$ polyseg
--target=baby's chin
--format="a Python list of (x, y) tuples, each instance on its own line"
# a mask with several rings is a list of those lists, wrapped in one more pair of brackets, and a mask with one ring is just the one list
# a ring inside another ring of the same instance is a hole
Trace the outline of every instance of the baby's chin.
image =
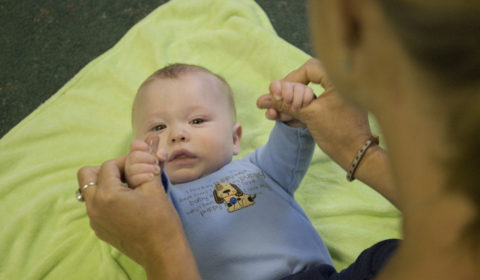
[(223, 164), (212, 165), (204, 169), (202, 168), (188, 168), (173, 170), (166, 166), (165, 171), (169, 179), (172, 184), (179, 184), (191, 182), (209, 175), (217, 171), (228, 163), (221, 163)]
[(171, 176), (167, 170), (166, 172), (169, 179), (172, 184), (181, 184), (191, 182), (195, 180), (199, 179), (205, 176), (206, 175), (201, 174), (197, 174), (185, 172), (174, 172), (177, 174), (171, 174)]
[(190, 182), (200, 178), (201, 177), (197, 178), (191, 178), (193, 179), (188, 178), (174, 179), (173, 179), (169, 177), (171, 183), (175, 185), (177, 184), (181, 184)]
[(183, 170), (169, 173), (167, 168), (165, 171), (169, 179), (172, 184), (179, 184), (188, 183), (204, 177), (218, 170), (218, 168), (212, 171), (197, 172), (190, 170)]

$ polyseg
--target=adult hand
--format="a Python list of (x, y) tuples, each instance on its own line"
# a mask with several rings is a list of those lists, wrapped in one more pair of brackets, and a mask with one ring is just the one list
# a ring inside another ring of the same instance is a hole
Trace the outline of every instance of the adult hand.
[[(302, 122), (307, 126), (319, 147), (333, 160), (345, 170), (349, 168), (353, 159), (367, 139), (371, 138), (371, 130), (369, 125), (367, 112), (362, 111), (353, 105), (343, 100), (329, 80), (320, 61), (311, 58), (304, 65), (288, 74), (283, 80), (274, 82), (270, 85), (270, 93), (259, 97), (257, 101), (257, 106), (262, 109), (267, 109), (266, 118), (273, 120), (282, 120), (286, 115), (290, 115)], [(381, 194), (401, 210), (402, 207), (398, 192), (394, 185), (393, 178), (390, 168), (388, 155), (379, 146), (372, 146), (367, 151), (355, 171), (354, 176)], [(296, 82), (307, 84), (311, 82), (319, 84), (324, 88), (325, 92), (307, 106), (301, 108), (298, 112), (294, 110), (282, 100), (278, 98), (279, 83)]]
[[(347, 169), (359, 149), (371, 135), (367, 113), (360, 110), (343, 100), (338, 94), (335, 88), (330, 82), (326, 74), (320, 61), (316, 59), (310, 59), (304, 65), (288, 74), (285, 78), (280, 81), (273, 82), (270, 86), (270, 93), (262, 96), (257, 100), (257, 106), (262, 109), (267, 109), (266, 114), (267, 118), (273, 120), (281, 120), (285, 117), (285, 113), (294, 117), (307, 125), (319, 147), (343, 168)], [(296, 82), (306, 84), (311, 82), (319, 84), (325, 89), (325, 92), (307, 106), (296, 112), (278, 98), (281, 95), (277, 92), (282, 88), (281, 83)]]
[(178, 214), (166, 195), (159, 176), (148, 182), (134, 189), (126, 188), (121, 179), (124, 173), (125, 163), (125, 156), (117, 159), (105, 162), (101, 167), (82, 167), (78, 173), (78, 181), (81, 186), (90, 182), (96, 182), (95, 186), (84, 189), (83, 194), (86, 205), (91, 227), (99, 238), (112, 245), (144, 267), (149, 279), (199, 279), (198, 271), (191, 251), (186, 240)]

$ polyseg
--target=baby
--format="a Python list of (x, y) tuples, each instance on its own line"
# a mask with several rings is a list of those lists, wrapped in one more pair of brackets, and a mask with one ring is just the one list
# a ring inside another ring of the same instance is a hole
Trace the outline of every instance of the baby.
[[(239, 154), (242, 126), (237, 122), (232, 91), (224, 79), (199, 66), (180, 64), (174, 64), (159, 70), (146, 79), (140, 87), (133, 105), (132, 121), (135, 137), (126, 161), (126, 178), (129, 186), (133, 188), (152, 179), (154, 175), (164, 171), (170, 182), (166, 182), (168, 195), (179, 213), (187, 237), (198, 264), (203, 279), (278, 279), (319, 264), (332, 264), (327, 248), (293, 196), (309, 166), (315, 145), (307, 128), (299, 127), (299, 122), (292, 118), (276, 122), (267, 144), (261, 147), (243, 159), (232, 161), (232, 156)], [(289, 84), (281, 89), (283, 99), (295, 109), (309, 104), (315, 98), (310, 88), (300, 84)]]

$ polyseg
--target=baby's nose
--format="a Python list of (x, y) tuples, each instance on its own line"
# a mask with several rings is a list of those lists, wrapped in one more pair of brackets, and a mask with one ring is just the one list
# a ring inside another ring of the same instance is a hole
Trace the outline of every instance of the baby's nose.
[(186, 137), (184, 136), (176, 136), (172, 137), (171, 141), (174, 142), (185, 141), (186, 139)]
[(185, 142), (189, 140), (189, 137), (188, 132), (183, 129), (177, 129), (179, 130), (172, 131), (171, 138), (170, 136), (170, 141), (173, 143), (181, 142)]

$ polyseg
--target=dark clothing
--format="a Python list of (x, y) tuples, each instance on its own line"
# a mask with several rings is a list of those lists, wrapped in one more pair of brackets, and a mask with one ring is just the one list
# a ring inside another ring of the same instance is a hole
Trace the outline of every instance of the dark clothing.
[(383, 267), (385, 265), (396, 249), (399, 242), (397, 239), (390, 239), (378, 243), (363, 251), (359, 256), (354, 263), (344, 270), (338, 273), (331, 265), (320, 265), (303, 272), (298, 273), (282, 279), (283, 280), (308, 280), (312, 279), (319, 280), (364, 280), (373, 279), (376, 275)]

